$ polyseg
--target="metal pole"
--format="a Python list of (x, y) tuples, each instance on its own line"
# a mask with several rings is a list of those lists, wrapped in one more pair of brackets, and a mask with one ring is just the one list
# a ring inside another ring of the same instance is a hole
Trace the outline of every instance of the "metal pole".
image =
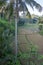
[(18, 16), (18, 0), (15, 0), (16, 6), (16, 12), (15, 23), (15, 59), (17, 60), (18, 48), (17, 36), (17, 28)]
[(17, 59), (17, 18), (15, 18), (15, 59)]

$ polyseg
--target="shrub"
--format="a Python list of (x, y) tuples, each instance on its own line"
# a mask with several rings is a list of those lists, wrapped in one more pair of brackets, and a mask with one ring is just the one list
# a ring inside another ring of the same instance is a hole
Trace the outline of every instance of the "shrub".
[[(20, 65), (19, 59), (18, 61), (17, 59), (15, 64), (15, 56), (12, 52), (12, 49), (10, 45), (13, 39), (14, 35), (13, 31), (14, 33), (14, 28), (12, 27), (14, 27), (11, 23), (9, 27), (9, 23), (5, 21), (2, 21), (1, 19), (0, 24), (0, 65)], [(12, 30), (12, 28), (13, 28), (13, 29)]]

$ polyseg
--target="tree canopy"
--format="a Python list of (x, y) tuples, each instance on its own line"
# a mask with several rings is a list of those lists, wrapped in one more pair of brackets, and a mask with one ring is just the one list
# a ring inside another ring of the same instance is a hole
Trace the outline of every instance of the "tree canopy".
[[(36, 9), (39, 9), (37, 10), (41, 12), (42, 10), (42, 6), (34, 0), (18, 0), (18, 4), (17, 2), (18, 6), (17, 8), (19, 12), (20, 11), (25, 11), (25, 9), (28, 13), (30, 17), (30, 12), (29, 12), (27, 7), (26, 4), (30, 5), (32, 8), (33, 10), (35, 6)], [(8, 0), (0, 0), (0, 6), (2, 6), (6, 4), (7, 3), (8, 3), (6, 8), (4, 9), (6, 9), (11, 13), (9, 14), (10, 16), (14, 13), (12, 12), (15, 11), (16, 6), (15, 8), (16, 5), (16, 1), (15, 3), (16, 0), (9, 0), (9, 3), (7, 2)]]

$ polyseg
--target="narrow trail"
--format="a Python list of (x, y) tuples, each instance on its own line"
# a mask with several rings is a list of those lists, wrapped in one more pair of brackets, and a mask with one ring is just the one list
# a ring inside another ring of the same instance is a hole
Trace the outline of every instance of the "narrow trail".
[[(36, 32), (38, 31), (33, 30), (35, 31), (33, 31), (29, 29), (28, 30), (26, 29), (21, 28), (20, 30), (19, 28), (18, 40), (19, 45), (20, 47), (23, 51), (24, 53), (24, 51), (27, 52), (29, 48), (29, 43), (27, 43), (30, 42), (31, 42), (38, 47), (38, 50), (40, 54), (43, 54), (43, 36), (42, 36), (38, 33)], [(26, 38), (27, 37), (28, 41), (28, 42), (27, 42)], [(26, 35), (26, 37), (24, 36)]]
[[(18, 45), (19, 51), (25, 54), (26, 52), (28, 55), (30, 48), (31, 43), (32, 44), (36, 46), (38, 48), (38, 52), (43, 55), (43, 36), (40, 35), (36, 29), (31, 30), (33, 29), (21, 28), (19, 28), (18, 33)], [(20, 59), (21, 64), (23, 65), (27, 65), (27, 62), (29, 62), (28, 58), (26, 59)], [(41, 62), (42, 64), (43, 60), (43, 59), (36, 62), (38, 63), (36, 65), (40, 64), (38, 65), (40, 65)], [(35, 59), (34, 61), (36, 61)], [(27, 56), (26, 55), (26, 57), (27, 57)], [(33, 59), (32, 58), (32, 60), (33, 60)]]
[(43, 54), (43, 36), (41, 36), (41, 35), (37, 33), (38, 34), (27, 35), (27, 38), (30, 39), (33, 43), (33, 44), (38, 46), (38, 50), (40, 54)]

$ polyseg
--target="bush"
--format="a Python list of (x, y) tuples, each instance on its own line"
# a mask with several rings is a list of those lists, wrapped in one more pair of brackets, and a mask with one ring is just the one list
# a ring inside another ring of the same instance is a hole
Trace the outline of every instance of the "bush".
[(39, 30), (42, 30), (42, 25), (39, 25)]
[(37, 64), (42, 65), (43, 65), (43, 55), (41, 55), (38, 53), (37, 46), (35, 46), (31, 44), (30, 48), (31, 50), (30, 49), (28, 53), (19, 52), (19, 54), (18, 55), (21, 62), (21, 64), (26, 65), (39, 65)]
[(39, 31), (40, 29), (39, 34), (42, 35), (43, 35), (43, 25), (39, 25)]
[(5, 21), (2, 21), (1, 19), (0, 24), (0, 65), (20, 65), (19, 59), (18, 61), (17, 59), (15, 64), (15, 56), (12, 52), (12, 49), (10, 45), (13, 40), (14, 35), (13, 31), (14, 33), (14, 28), (12, 27), (14, 27), (11, 23), (9, 27), (9, 23)]

